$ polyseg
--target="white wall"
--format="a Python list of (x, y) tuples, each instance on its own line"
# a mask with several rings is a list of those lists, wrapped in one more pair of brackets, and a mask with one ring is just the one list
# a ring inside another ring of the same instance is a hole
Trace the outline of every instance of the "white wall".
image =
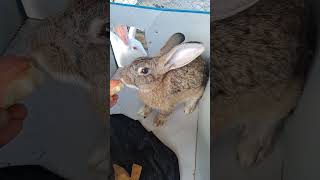
[(17, 1), (13, 0), (1, 0), (0, 3), (0, 53), (2, 53), (8, 45), (17, 31), (23, 22), (24, 17), (23, 16), (23, 15), (19, 10), (17, 3)]

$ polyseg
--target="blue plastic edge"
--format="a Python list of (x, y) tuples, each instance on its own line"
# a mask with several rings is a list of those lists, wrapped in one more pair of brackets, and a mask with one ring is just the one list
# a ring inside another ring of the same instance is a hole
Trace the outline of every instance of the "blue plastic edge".
[(110, 2), (110, 4), (122, 6), (132, 7), (137, 8), (148, 9), (160, 11), (164, 11), (179, 12), (193, 13), (202, 14), (210, 14), (210, 12), (204, 11), (187, 10), (172, 9), (166, 8), (159, 8), (146, 6), (142, 6), (127, 4), (120, 3)]

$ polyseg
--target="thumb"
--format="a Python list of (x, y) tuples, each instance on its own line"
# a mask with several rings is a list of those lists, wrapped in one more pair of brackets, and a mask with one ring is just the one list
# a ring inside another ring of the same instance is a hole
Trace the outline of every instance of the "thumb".
[(0, 109), (0, 146), (8, 143), (17, 136), (22, 129), (23, 125), (23, 121), (26, 117), (27, 115), (27, 111), (24, 105), (17, 104), (10, 107), (6, 110), (4, 109)]

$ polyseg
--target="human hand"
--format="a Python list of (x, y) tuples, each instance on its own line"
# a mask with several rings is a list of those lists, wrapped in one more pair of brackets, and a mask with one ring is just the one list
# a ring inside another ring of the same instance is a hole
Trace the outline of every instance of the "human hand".
[[(30, 66), (28, 59), (22, 57), (12, 56), (7, 56), (3, 57), (0, 57), (0, 146), (7, 144), (11, 140), (21, 131), (23, 123), (23, 119), (27, 116), (27, 109), (22, 105), (18, 104), (14, 104), (15, 98), (17, 98), (12, 95), (15, 95), (17, 89), (14, 88), (12, 82), (14, 82), (25, 77), (26, 72)], [(21, 89), (21, 87), (17, 87), (17, 88)]]
[(110, 80), (110, 107), (112, 107), (116, 104), (119, 97), (118, 96), (116, 93), (120, 91), (121, 87), (121, 83), (122, 85), (121, 81), (117, 80)]
[(116, 94), (112, 96), (110, 96), (110, 107), (113, 107), (117, 102), (118, 98), (119, 98), (117, 94)]
[(27, 110), (25, 106), (20, 104), (16, 104), (6, 109), (0, 108), (0, 122), (7, 122), (1, 126), (0, 131), (0, 147), (7, 144), (8, 143), (17, 136), (22, 129), (23, 125), (23, 120), (26, 118), (27, 114)]

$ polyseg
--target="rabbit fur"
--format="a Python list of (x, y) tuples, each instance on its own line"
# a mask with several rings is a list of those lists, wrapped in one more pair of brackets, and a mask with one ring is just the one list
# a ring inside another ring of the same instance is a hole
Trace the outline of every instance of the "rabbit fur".
[[(59, 80), (78, 84), (85, 88), (93, 91), (103, 97), (106, 96), (106, 80), (108, 51), (106, 51), (107, 43), (107, 32), (105, 32), (107, 21), (106, 23), (107, 16), (103, 14), (102, 8), (105, 8), (106, 4), (102, 1), (96, 0), (73, 0), (71, 6), (61, 15), (48, 18), (47, 20), (37, 27), (38, 32), (32, 36), (31, 45), (31, 56), (34, 61), (36, 66), (43, 69), (55, 78)], [(105, 109), (107, 98), (102, 99), (104, 105), (101, 109)]]
[[(162, 49), (159, 55), (154, 57), (141, 57), (132, 62), (131, 65), (124, 67), (120, 72), (120, 78), (123, 83), (130, 87), (134, 87), (138, 89), (138, 94), (140, 98), (145, 104), (138, 113), (144, 117), (146, 117), (155, 109), (160, 111), (154, 120), (155, 126), (161, 126), (166, 122), (168, 117), (173, 111), (177, 104), (185, 103), (185, 113), (187, 114), (192, 113), (196, 106), (198, 101), (202, 97), (208, 78), (208, 66), (204, 60), (200, 56), (205, 49), (201, 43), (192, 42), (182, 43), (184, 40), (184, 35), (180, 33), (176, 33), (170, 38)], [(148, 68), (148, 73), (142, 75), (143, 69)]]
[(296, 106), (303, 89), (306, 66), (301, 66), (301, 62), (310, 60), (306, 59), (307, 49), (305, 40), (306, 36), (305, 21), (306, 15), (305, 10), (306, 6), (304, 0), (261, 0), (248, 9), (231, 17), (221, 20), (211, 22), (213, 33), (211, 37), (212, 47), (211, 45), (212, 59), (211, 63), (212, 71), (212, 80), (211, 87), (213, 94), (211, 101), (212, 133), (216, 139), (221, 134), (224, 129), (238, 125), (242, 128), (238, 150), (238, 158), (242, 166), (250, 166), (263, 160), (271, 151), (276, 131), (283, 121)]
[[(36, 27), (35, 32), (31, 33), (30, 43), (31, 51), (25, 54), (33, 61), (33, 66), (59, 81), (76, 84), (88, 91), (92, 98), (92, 102), (104, 123), (102, 125), (108, 129), (108, 122), (109, 117), (107, 113), (107, 105), (108, 101), (107, 94), (107, 69), (109, 65), (108, 59), (109, 51), (107, 51), (108, 41), (107, 27), (108, 27), (107, 19), (109, 12), (106, 2), (101, 0), (71, 0), (68, 8), (62, 13), (48, 18)], [(89, 168), (93, 173), (93, 180), (98, 179), (104, 179), (110, 175), (109, 154), (108, 141), (104, 138), (108, 135), (108, 131), (105, 131), (105, 135), (97, 145), (93, 151), (89, 160)], [(103, 161), (107, 163), (102, 171), (98, 166)]]

